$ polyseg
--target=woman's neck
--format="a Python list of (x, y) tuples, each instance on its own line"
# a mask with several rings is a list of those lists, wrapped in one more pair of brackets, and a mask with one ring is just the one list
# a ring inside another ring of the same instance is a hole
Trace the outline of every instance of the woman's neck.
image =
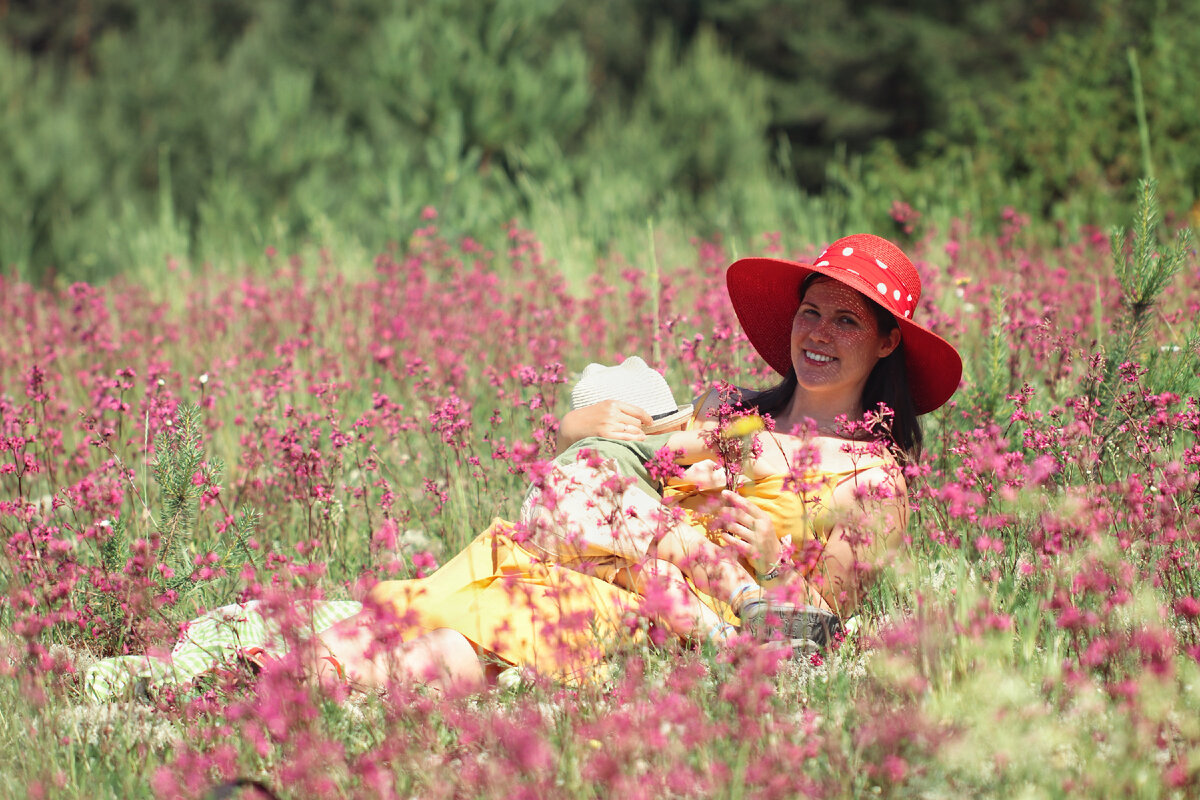
[(849, 421), (862, 420), (863, 412), (858, 400), (844, 397), (831, 397), (808, 391), (798, 386), (784, 411), (776, 420), (776, 429), (782, 432), (788, 432), (809, 419), (813, 421), (819, 434), (837, 436), (845, 435), (839, 431), (839, 416)]

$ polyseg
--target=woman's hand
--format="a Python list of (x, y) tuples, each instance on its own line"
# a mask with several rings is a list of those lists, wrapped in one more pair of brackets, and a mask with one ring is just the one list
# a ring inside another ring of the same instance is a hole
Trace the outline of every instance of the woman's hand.
[(721, 527), (718, 532), (722, 539), (748, 560), (759, 576), (768, 573), (778, 565), (782, 550), (772, 518), (767, 512), (733, 491), (723, 490), (720, 497), (720, 507), (717, 519)]
[(557, 439), (559, 453), (583, 438), (595, 436), (618, 440), (639, 441), (647, 438), (642, 426), (652, 424), (653, 420), (643, 409), (634, 405), (614, 400), (607, 400), (570, 411), (561, 418)]

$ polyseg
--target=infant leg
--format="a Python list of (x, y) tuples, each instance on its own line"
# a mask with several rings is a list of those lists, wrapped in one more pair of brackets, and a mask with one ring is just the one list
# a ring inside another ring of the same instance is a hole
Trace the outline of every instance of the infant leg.
[(387, 631), (380, 631), (373, 612), (365, 611), (336, 625), (321, 634), (319, 641), (315, 642), (313, 671), (323, 687), (330, 687), (344, 681), (357, 689), (368, 690), (385, 688), (389, 680), (406, 680), (427, 685), (440, 691), (474, 691), (484, 688), (487, 682), (485, 669), (472, 643), (454, 629), (442, 628), (402, 641), (388, 641)]

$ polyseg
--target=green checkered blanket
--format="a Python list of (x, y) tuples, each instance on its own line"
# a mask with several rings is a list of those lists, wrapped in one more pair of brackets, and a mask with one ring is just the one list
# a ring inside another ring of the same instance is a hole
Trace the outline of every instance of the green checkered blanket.
[[(143, 680), (150, 687), (188, 682), (207, 671), (233, 663), (241, 653), (259, 647), (269, 654), (281, 655), (279, 627), (260, 613), (258, 600), (217, 608), (192, 621), (169, 655), (164, 657), (141, 655), (112, 657), (95, 662), (85, 673), (84, 686), (87, 696), (99, 702), (127, 696)], [(313, 603), (302, 633), (307, 636), (317, 634), (361, 611), (361, 603), (353, 601), (323, 601)]]

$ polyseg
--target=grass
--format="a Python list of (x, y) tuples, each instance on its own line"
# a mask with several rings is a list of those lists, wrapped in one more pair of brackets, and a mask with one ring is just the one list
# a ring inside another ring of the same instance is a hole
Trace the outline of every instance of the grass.
[[(614, 658), (595, 682), (562, 687), (527, 674), (484, 696), (440, 697), (399, 685), (386, 698), (323, 698), (287, 673), (225, 677), (101, 706), (81, 697), (80, 675), (92, 659), (173, 641), (178, 625), (202, 609), (244, 598), (316, 587), (332, 598), (355, 595), (360, 577), (411, 576), (422, 563), (445, 560), (497, 516), (514, 516), (529, 464), (545, 454), (572, 375), (590, 361), (657, 353), (672, 385), (697, 389), (715, 374), (751, 386), (765, 381), (724, 300), (723, 270), (733, 256), (770, 247), (772, 238), (691, 241), (669, 223), (614, 227), (612, 252), (577, 247), (575, 224), (592, 213), (537, 203), (531, 232), (511, 225), (470, 240), (443, 232), (438, 217), (379, 258), (351, 244), (265, 257), (246, 273), (189, 267), (67, 289), (4, 279), (0, 409), (4, 605), (0, 609), (0, 794), (37, 797), (206, 797), (222, 780), (256, 778), (283, 797), (702, 796), (1190, 796), (1200, 784), (1199, 578), (1196, 253), (1181, 247), (1177, 274), (1130, 313), (1118, 278), (1148, 279), (1170, 247), (1135, 248), (1117, 270), (1103, 237), (1048, 240), (1016, 219), (1001, 234), (975, 235), (941, 207), (923, 207), (905, 249), (929, 270), (922, 316), (961, 348), (969, 369), (954, 403), (927, 419), (927, 460), (911, 478), (914, 511), (907, 544), (853, 637), (820, 662), (779, 663), (752, 648), (635, 647)], [(150, 442), (177, 422), (183, 403), (198, 403), (204, 455), (227, 464), (219, 484), (203, 483), (182, 548), (185, 559), (235, 553), (229, 523), (245, 506), (261, 513), (250, 568), (177, 583), (178, 600), (151, 561), (104, 568), (102, 551), (119, 519), (135, 552), (142, 538), (153, 554), (164, 497), (151, 479)], [(861, 217), (852, 196), (841, 210), (797, 195), (782, 252), (806, 253)], [(1136, 329), (1136, 338), (1096, 341), (1096, 331)], [(783, 218), (764, 215), (762, 235), (784, 227)], [(1142, 239), (1164, 235), (1152, 223), (1134, 231)], [(1119, 348), (1127, 365), (1105, 362)], [(155, 513), (143, 514), (134, 486)]]

